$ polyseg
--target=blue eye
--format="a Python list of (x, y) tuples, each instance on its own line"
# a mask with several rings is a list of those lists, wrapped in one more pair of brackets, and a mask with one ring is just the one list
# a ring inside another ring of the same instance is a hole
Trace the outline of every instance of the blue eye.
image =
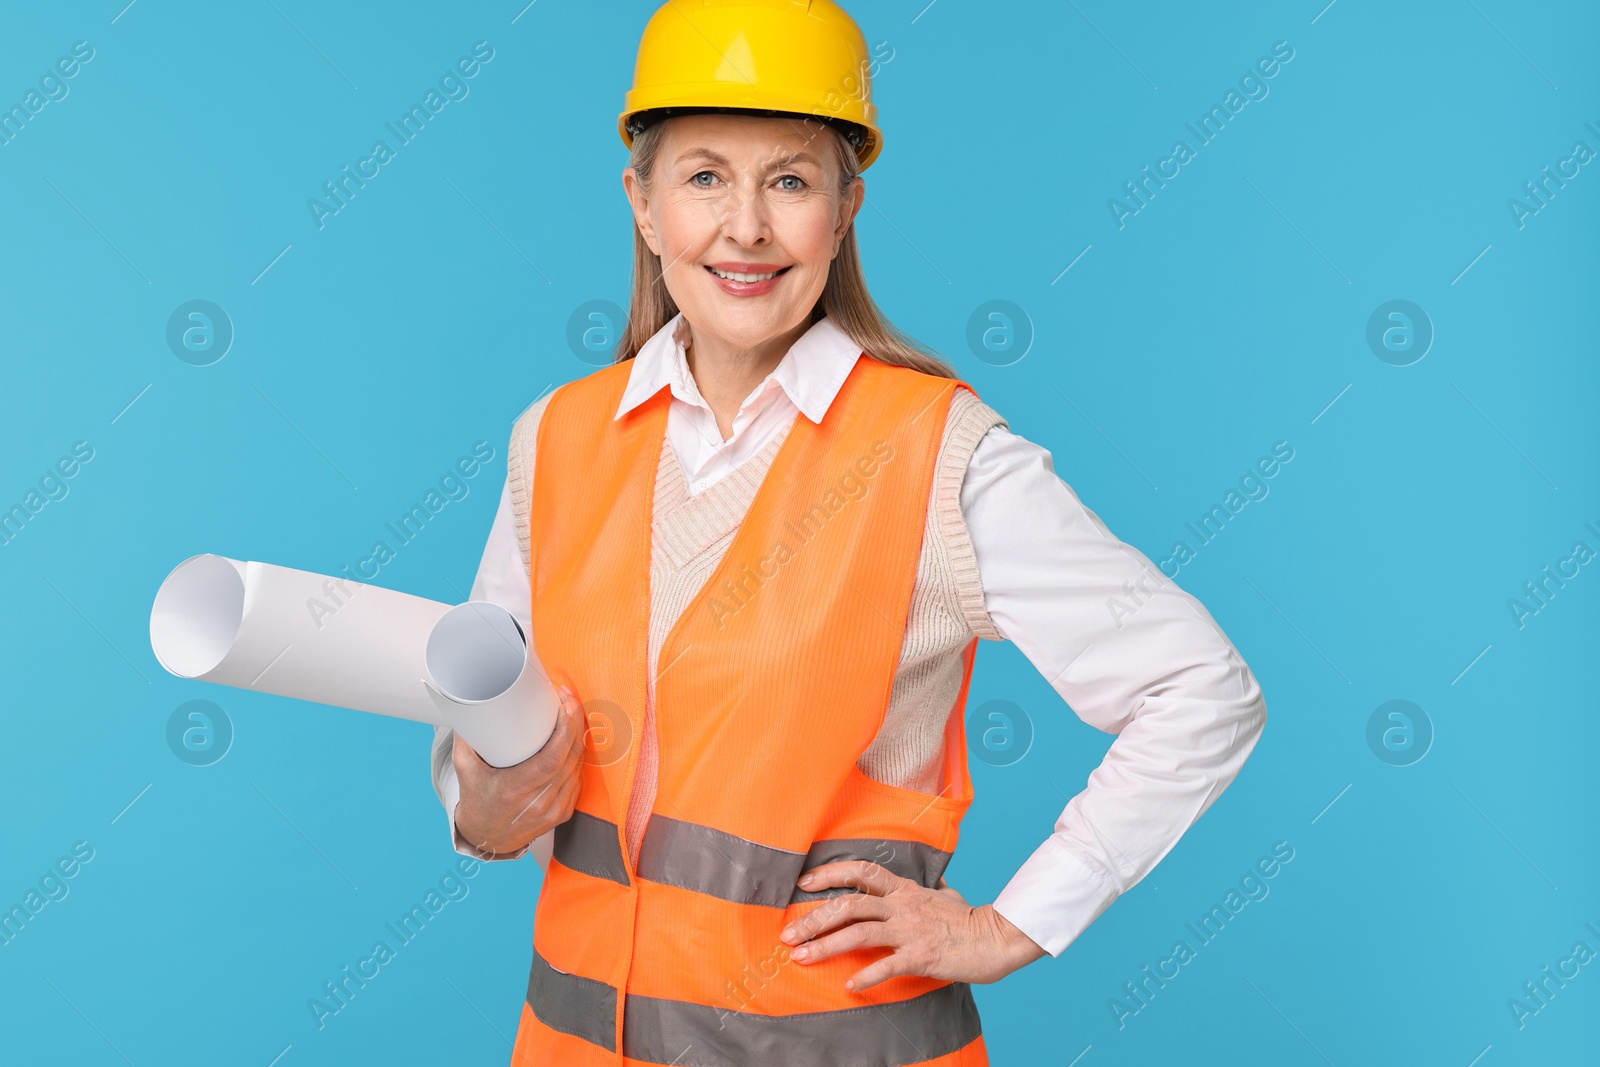
[(793, 186), (784, 187), (784, 191), (798, 191), (806, 185), (797, 175), (783, 175), (779, 180), (780, 182), (787, 181), (795, 181), (797, 184)]
[(703, 176), (710, 177), (716, 177), (710, 171), (701, 171), (691, 177), (691, 182), (702, 187), (709, 187), (709, 186), (697, 180)]

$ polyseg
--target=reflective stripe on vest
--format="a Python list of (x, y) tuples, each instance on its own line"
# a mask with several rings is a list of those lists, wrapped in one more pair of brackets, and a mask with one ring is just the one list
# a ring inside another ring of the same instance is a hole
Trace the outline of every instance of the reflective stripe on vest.
[[(790, 1067), (837, 1067), (842, 1064), (900, 1067), (947, 1055), (973, 1042), (980, 1034), (979, 1018), (968, 984), (954, 982), (917, 997), (882, 1005), (782, 1016), (768, 1016), (719, 1009), (692, 1003), (631, 995), (625, 997), (624, 1056), (649, 1063), (741, 1067), (757, 1064)], [(541, 1023), (612, 1051), (617, 990), (602, 983), (558, 971), (535, 952), (526, 999)]]
[[(637, 872), (640, 878), (689, 889), (734, 902), (781, 908), (795, 902), (832, 897), (857, 891), (845, 886), (816, 891), (800, 890), (796, 884), (801, 873), (831, 862), (868, 860), (928, 888), (935, 888), (952, 855), (921, 842), (861, 838), (817, 841), (806, 854), (773, 848), (714, 829), (656, 814), (651, 816), (640, 847)], [(554, 831), (553, 858), (574, 870), (625, 885), (630, 884), (613, 823), (579, 811)]]
[(637, 872), (640, 878), (685, 888), (733, 902), (781, 908), (798, 901), (824, 898), (856, 891), (845, 886), (819, 892), (800, 891), (795, 882), (804, 871), (838, 860), (870, 860), (931, 889), (936, 885), (951, 855), (916, 841), (856, 840), (827, 840), (816, 842), (806, 854), (771, 848), (710, 828), (656, 814), (650, 817), (640, 848)]
[(568, 821), (557, 826), (554, 833), (552, 854), (554, 858), (573, 870), (626, 885), (630, 883), (619, 843), (617, 824), (582, 811), (575, 811)]
[(614, 418), (631, 366), (609, 366), (557, 389), (540, 418), (529, 514), (533, 644), (553, 682), (570, 685), (591, 717), (573, 817), (558, 828), (535, 914), (533, 966), (513, 1057), (517, 1063), (848, 1064), (982, 1067), (987, 1063), (975, 1004), (966, 985), (918, 975), (897, 975), (866, 990), (846, 990), (844, 980), (891, 951), (870, 945), (815, 962), (791, 961), (781, 928), (855, 888), (802, 892), (795, 884), (801, 872), (837, 860), (866, 860), (930, 888), (947, 868), (972, 794), (962, 717), (977, 639), (962, 651), (961, 685), (945, 724), (943, 790), (934, 796), (869, 779), (858, 762), (882, 726), (900, 659), (949, 401), (960, 383), (861, 356), (819, 424), (800, 413), (710, 575), (660, 641), (654, 683), (657, 784), (636, 860), (623, 840), (649, 695), (650, 566), (655, 485), (671, 396), (665, 388), (621, 418)]

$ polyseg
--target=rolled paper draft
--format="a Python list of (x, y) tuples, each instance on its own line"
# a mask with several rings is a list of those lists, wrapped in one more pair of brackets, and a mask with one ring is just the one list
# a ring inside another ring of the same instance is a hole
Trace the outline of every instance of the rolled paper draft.
[(425, 647), (426, 674), (423, 685), (438, 715), (433, 721), (453, 726), (490, 765), (503, 768), (520, 762), (540, 749), (553, 731), (559, 699), (528, 647), (526, 636), (513, 616), (498, 605), (476, 600), (452, 607), (435, 623)]
[(515, 619), (501, 607), (481, 601), (452, 606), (384, 588), (268, 564), (201, 553), (183, 561), (165, 579), (155, 597), (150, 620), (151, 646), (160, 664), (173, 675), (388, 716), (447, 726), (461, 735), (491, 766), (508, 767), (536, 753), (553, 731), (559, 701)]

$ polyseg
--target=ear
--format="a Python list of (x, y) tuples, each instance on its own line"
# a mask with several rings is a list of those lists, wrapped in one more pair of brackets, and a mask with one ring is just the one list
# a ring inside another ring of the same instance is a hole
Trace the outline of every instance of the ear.
[(648, 200), (634, 168), (630, 166), (622, 171), (622, 182), (639, 230), (651, 251), (658, 256), (661, 254), (661, 247), (650, 216)]
[(844, 239), (857, 214), (864, 203), (864, 180), (858, 174), (841, 202), (839, 215), (834, 232), (834, 247), (833, 252), (836, 257)]

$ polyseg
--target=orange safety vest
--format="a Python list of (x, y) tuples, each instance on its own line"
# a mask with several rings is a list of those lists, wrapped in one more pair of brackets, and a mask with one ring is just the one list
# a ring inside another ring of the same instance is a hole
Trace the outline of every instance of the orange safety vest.
[(540, 418), (530, 510), (532, 623), (536, 653), (554, 682), (568, 684), (584, 703), (590, 726), (575, 813), (559, 827), (536, 909), (531, 973), (512, 1058), (517, 1067), (649, 1064), (821, 1067), (987, 1067), (975, 1001), (967, 983), (900, 975), (863, 991), (846, 990), (844, 980), (891, 949), (865, 946), (810, 965), (790, 960), (780, 929), (852, 888), (805, 892), (795, 886), (801, 871), (839, 859), (867, 859), (933, 888), (948, 863), (972, 797), (962, 716), (977, 638), (963, 649), (963, 681), (945, 728), (945, 790), (938, 797), (868, 779), (856, 765), (883, 723), (903, 643), (937, 456), (951, 396), (967, 385), (861, 355), (819, 425), (798, 415), (723, 558), (667, 635), (659, 652), (654, 702), (659, 784), (634, 864), (623, 836), (646, 704), (653, 491), (670, 401), (668, 389), (614, 420), (632, 364), (615, 364), (558, 388)]

